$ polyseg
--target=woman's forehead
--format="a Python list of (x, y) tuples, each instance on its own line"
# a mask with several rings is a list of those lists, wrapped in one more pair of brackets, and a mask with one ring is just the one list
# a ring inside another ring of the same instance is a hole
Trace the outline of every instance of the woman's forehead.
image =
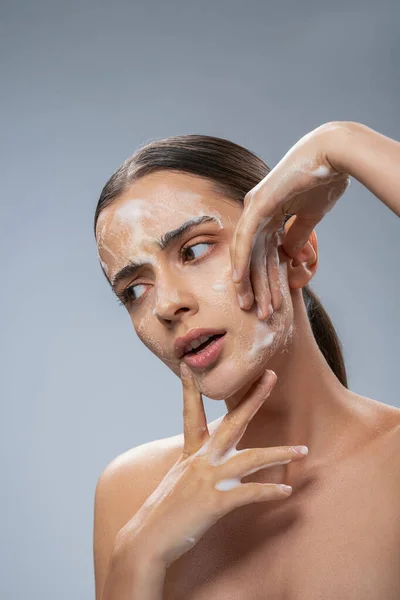
[(200, 177), (171, 172), (158, 172), (141, 178), (122, 194), (100, 213), (96, 230), (97, 235), (109, 233), (115, 234), (117, 229), (119, 234), (122, 229), (131, 227), (138, 224), (147, 222), (147, 226), (160, 229), (171, 219), (178, 220), (183, 216), (199, 214), (203, 210), (207, 210), (221, 205), (221, 200), (213, 191), (211, 182)]
[(126, 244), (144, 244), (161, 238), (166, 232), (182, 225), (188, 219), (208, 214), (213, 215), (220, 220), (222, 225), (223, 215), (220, 208), (215, 200), (198, 197), (192, 197), (190, 202), (180, 198), (169, 201), (154, 199), (150, 200), (133, 196), (116, 200), (100, 214), (96, 228), (97, 236), (97, 242), (99, 247), (105, 243), (118, 240)]
[(172, 208), (177, 205), (183, 208), (187, 205), (192, 205), (207, 200), (216, 202), (217, 196), (211, 181), (201, 177), (193, 175), (181, 173), (162, 171), (145, 176), (134, 182), (120, 197), (121, 200), (141, 200), (155, 207), (165, 207)]

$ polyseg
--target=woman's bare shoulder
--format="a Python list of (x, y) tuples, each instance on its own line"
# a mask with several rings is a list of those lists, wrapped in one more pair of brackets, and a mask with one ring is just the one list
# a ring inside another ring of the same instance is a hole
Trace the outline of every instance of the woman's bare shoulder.
[[(114, 520), (114, 530), (119, 531), (137, 511), (158, 486), (166, 474), (176, 462), (180, 456), (183, 448), (184, 439), (183, 433), (177, 435), (145, 442), (122, 453), (112, 460), (105, 468), (100, 479), (107, 481), (108, 497), (113, 499), (112, 513)], [(210, 434), (215, 430), (221, 419), (208, 423)]]
[(363, 396), (354, 395), (359, 401), (358, 411), (367, 435), (370, 443), (366, 445), (375, 453), (381, 453), (385, 458), (385, 462), (389, 467), (394, 463), (400, 466), (400, 408)]

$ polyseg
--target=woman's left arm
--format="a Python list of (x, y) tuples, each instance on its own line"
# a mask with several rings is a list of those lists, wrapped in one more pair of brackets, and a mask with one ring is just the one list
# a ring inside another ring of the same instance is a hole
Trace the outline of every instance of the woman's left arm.
[(400, 216), (400, 143), (362, 124), (355, 122), (339, 122), (332, 139), (332, 147), (328, 158), (335, 170), (352, 176), (366, 187), (390, 209), (398, 216)]
[(307, 243), (314, 228), (333, 207), (346, 190), (352, 176), (367, 188), (399, 217), (400, 215), (400, 143), (356, 122), (333, 121), (324, 124), (302, 137), (261, 181), (247, 193), (244, 199), (244, 208), (236, 226), (230, 250), (233, 276), (240, 306), (246, 310), (251, 307), (255, 298), (260, 310), (260, 318), (264, 319), (270, 314), (269, 303), (275, 309), (279, 308), (282, 298), (279, 283), (279, 258), (278, 251), (283, 220), (287, 214), (297, 216), (283, 236), (282, 247), (289, 256), (295, 258)]

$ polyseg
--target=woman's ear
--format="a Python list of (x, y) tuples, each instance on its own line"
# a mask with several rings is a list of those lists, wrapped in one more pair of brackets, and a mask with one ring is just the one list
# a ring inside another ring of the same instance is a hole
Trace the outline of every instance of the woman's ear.
[[(308, 284), (316, 272), (318, 263), (318, 242), (315, 230), (313, 230), (306, 244), (300, 252), (292, 259), (285, 251), (282, 244), (280, 249), (287, 261), (287, 272), (289, 287), (293, 289), (301, 288)], [(294, 221), (295, 217), (294, 214), (285, 224), (283, 238)]]

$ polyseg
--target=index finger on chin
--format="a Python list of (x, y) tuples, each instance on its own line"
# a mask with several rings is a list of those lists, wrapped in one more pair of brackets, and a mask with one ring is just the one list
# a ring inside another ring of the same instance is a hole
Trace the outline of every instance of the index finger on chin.
[(184, 432), (184, 447), (183, 451), (185, 455), (190, 455), (196, 452), (207, 440), (210, 436), (208, 429), (206, 416), (201, 394), (197, 388), (193, 375), (185, 363), (181, 362), (180, 366), (181, 378), (183, 389), (183, 410)]

